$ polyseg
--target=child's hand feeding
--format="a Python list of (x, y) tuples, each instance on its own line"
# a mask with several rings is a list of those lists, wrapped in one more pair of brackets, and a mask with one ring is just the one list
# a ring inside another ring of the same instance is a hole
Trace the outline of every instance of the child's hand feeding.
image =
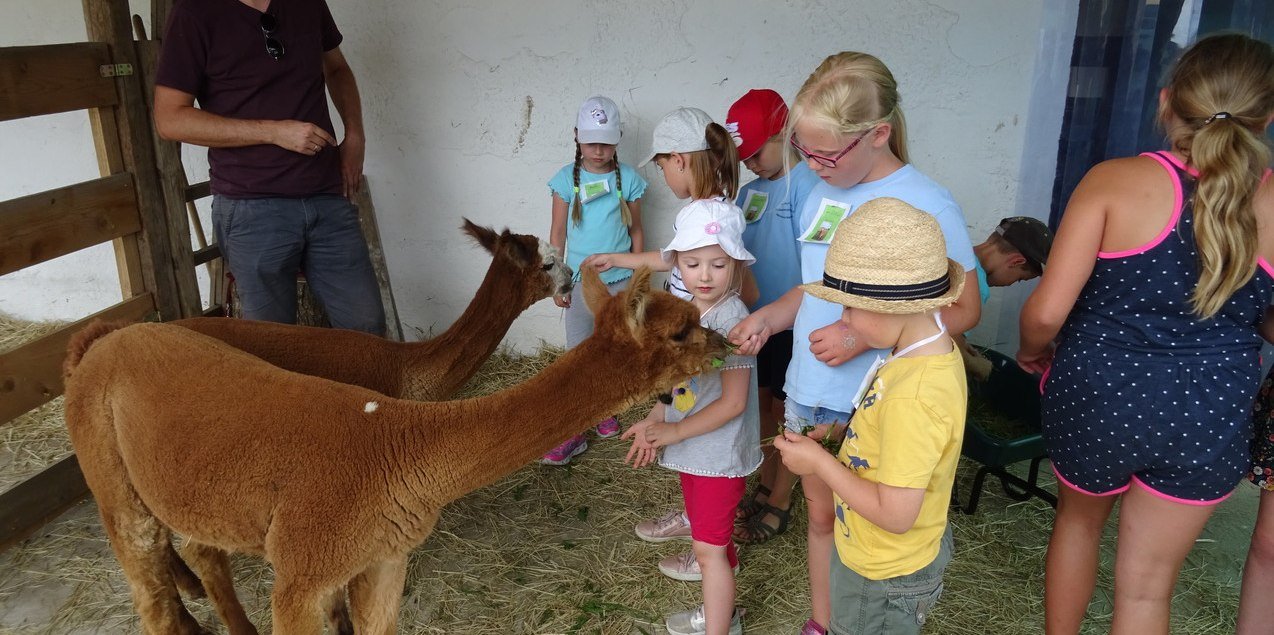
[(814, 473), (822, 462), (835, 459), (825, 451), (818, 440), (788, 430), (774, 439), (774, 447), (780, 451), (784, 463), (794, 474), (802, 476)]

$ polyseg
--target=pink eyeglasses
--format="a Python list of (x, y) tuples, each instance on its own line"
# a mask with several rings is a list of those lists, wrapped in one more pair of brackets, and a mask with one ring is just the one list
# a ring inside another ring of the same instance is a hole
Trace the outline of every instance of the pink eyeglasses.
[(803, 156), (827, 168), (836, 168), (837, 162), (861, 142), (864, 138), (874, 130), (874, 128), (866, 131), (860, 135), (844, 149), (833, 157), (828, 157), (812, 153), (800, 145), (793, 136), (790, 140), (791, 145)]

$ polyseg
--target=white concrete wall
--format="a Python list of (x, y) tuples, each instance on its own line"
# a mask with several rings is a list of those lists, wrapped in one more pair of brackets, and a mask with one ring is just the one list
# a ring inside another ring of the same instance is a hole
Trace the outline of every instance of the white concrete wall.
[[(359, 78), (369, 139), (366, 164), (401, 318), (409, 334), (445, 329), (464, 309), (487, 267), (487, 254), (459, 237), (461, 218), (545, 236), (549, 223), (548, 177), (573, 157), (571, 130), (576, 105), (592, 92), (609, 95), (621, 105), (625, 128), (620, 157), (634, 163), (648, 150), (651, 128), (662, 114), (679, 105), (695, 105), (722, 119), (729, 104), (751, 87), (772, 87), (790, 99), (810, 72), (828, 53), (849, 49), (869, 51), (884, 59), (900, 81), (914, 164), (951, 189), (963, 206), (976, 243), (999, 218), (1018, 212), (1028, 125), (1060, 126), (1060, 111), (1040, 114), (1050, 120), (1035, 122), (1032, 96), (1042, 45), (1070, 47), (1069, 38), (1042, 39), (1043, 22), (1052, 17), (1045, 1), (891, 0), (656, 0), (649, 2), (503, 2), (386, 0), (328, 1), (347, 39), (342, 48)], [(0, 199), (96, 176), (90, 145), (76, 146), (74, 161), (61, 148), (88, 138), (84, 115), (76, 113), (43, 127), (0, 123), (0, 144), (19, 151), (0, 154)], [(116, 294), (112, 262), (107, 254), (69, 268), (0, 277), (0, 310), (34, 316), (64, 309), (85, 315), (99, 296)], [(79, 2), (0, 0), (0, 45), (83, 39)], [(671, 220), (678, 206), (652, 165), (644, 173), (652, 183), (643, 204), (649, 246), (656, 247), (670, 239)], [(527, 312), (511, 329), (510, 341), (522, 348), (563, 340), (560, 310), (543, 301)], [(203, 179), (203, 163), (190, 165), (194, 178)]]

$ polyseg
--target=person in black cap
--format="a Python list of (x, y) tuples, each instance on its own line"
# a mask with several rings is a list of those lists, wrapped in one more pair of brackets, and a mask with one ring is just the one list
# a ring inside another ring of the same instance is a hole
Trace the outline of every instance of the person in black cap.
[[(1042, 276), (1052, 241), (1052, 234), (1044, 223), (1031, 217), (1016, 216), (1003, 219), (985, 241), (973, 247), (978, 263), (976, 270), (981, 301), (984, 305), (990, 297), (990, 287), (1003, 287)], [(965, 366), (974, 377), (984, 380), (992, 370), (991, 363), (967, 343), (962, 333), (952, 336), (964, 354)]]

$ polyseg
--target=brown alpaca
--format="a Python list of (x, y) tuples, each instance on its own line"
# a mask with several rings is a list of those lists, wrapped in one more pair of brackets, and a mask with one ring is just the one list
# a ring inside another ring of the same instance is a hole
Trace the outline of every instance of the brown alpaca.
[(514, 320), (527, 308), (541, 299), (570, 292), (572, 274), (551, 246), (533, 236), (510, 233), (507, 229), (500, 234), (465, 219), (463, 229), (494, 256), (482, 283), (463, 315), (444, 332), (428, 341), (407, 343), (395, 342), (361, 332), (222, 318), (191, 318), (173, 323), (212, 336), (281, 368), (375, 390), (388, 396), (421, 401), (439, 401), (450, 397), (471, 378), (501, 342)]
[[(194, 318), (172, 322), (218, 339), (284, 369), (371, 389), (391, 397), (423, 401), (447, 400), (472, 377), (500, 343), (514, 320), (529, 306), (548, 296), (570, 293), (572, 274), (551, 246), (533, 236), (494, 231), (465, 220), (462, 229), (493, 255), (492, 262), (482, 283), (463, 315), (446, 331), (431, 340), (409, 343), (395, 342), (361, 332), (254, 321), (217, 318)], [(183, 556), (199, 573), (196, 579), (174, 555), (173, 567), (181, 588), (191, 595), (202, 595), (204, 590), (232, 635), (253, 635), (257, 633), (236, 597), (227, 555), (204, 545), (190, 544), (183, 548)], [(349, 633), (349, 622), (342, 595), (336, 595), (329, 609), (333, 633)]]
[(116, 330), (95, 323), (73, 339), (66, 366), (66, 421), (85, 477), (96, 498), (108, 536), (132, 589), (135, 604), (147, 633), (200, 633), (200, 627), (182, 605), (169, 567), (170, 529), (218, 550), (262, 553), (276, 570), (272, 599), (275, 634), (319, 633), (330, 598), (348, 585), (354, 624), (359, 633), (394, 633), (409, 551), (429, 536), (443, 505), (505, 476), (603, 415), (621, 410), (703, 369), (726, 349), (722, 337), (701, 327), (694, 306), (650, 289), (648, 270), (637, 271), (630, 289), (612, 298), (594, 272), (584, 272), (585, 298), (597, 321), (594, 335), (527, 382), (485, 398), (435, 403), (396, 400), (366, 389), (282, 370), (210, 337), (168, 324), (139, 324)]

